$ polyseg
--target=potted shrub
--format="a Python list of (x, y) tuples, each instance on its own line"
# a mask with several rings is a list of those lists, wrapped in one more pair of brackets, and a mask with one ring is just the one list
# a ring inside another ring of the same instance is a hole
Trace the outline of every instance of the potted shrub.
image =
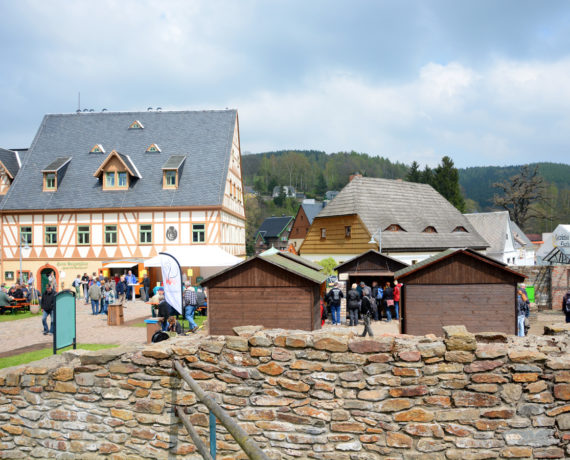
[(32, 299), (30, 302), (30, 312), (33, 314), (38, 314), (40, 310), (39, 301), (38, 299)]

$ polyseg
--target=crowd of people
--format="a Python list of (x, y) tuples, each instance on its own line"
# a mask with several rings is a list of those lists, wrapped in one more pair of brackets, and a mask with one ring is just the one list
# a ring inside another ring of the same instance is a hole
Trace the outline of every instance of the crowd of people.
[[(389, 323), (393, 318), (400, 320), (400, 297), (402, 284), (397, 281), (391, 283), (387, 281), (382, 287), (377, 281), (373, 281), (372, 286), (367, 286), (365, 282), (361, 280), (360, 284), (354, 283), (346, 295), (346, 305), (349, 321), (349, 326), (357, 326), (361, 317), (365, 327), (362, 336), (368, 335), (373, 335), (370, 325), (371, 321), (382, 321), (385, 319)], [(331, 321), (333, 325), (341, 325), (340, 314), (341, 301), (344, 297), (344, 294), (337, 281), (329, 292), (325, 295), (325, 301), (332, 317)]]

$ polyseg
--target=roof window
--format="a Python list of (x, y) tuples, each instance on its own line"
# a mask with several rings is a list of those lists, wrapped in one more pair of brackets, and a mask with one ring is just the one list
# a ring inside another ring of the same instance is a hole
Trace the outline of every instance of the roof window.
[(101, 144), (95, 144), (90, 151), (90, 153), (105, 153), (105, 151)]
[(129, 129), (144, 129), (144, 127), (140, 121), (136, 120), (130, 124)]
[(57, 191), (58, 185), (58, 178), (60, 183), (68, 164), (71, 160), (71, 157), (58, 157), (43, 170), (42, 169), (43, 177), (43, 191)]
[(186, 156), (180, 155), (172, 155), (162, 167), (163, 175), (163, 189), (174, 189), (178, 188), (179, 180), (180, 175), (183, 164), (185, 160)]
[(405, 231), (400, 225), (396, 224), (392, 224), (390, 225), (383, 230), (385, 231), (394, 232)]
[(466, 228), (462, 226), (458, 226), (454, 228), (452, 232), (454, 233), (455, 232), (463, 232), (467, 233), (469, 232), (465, 229)]
[(422, 231), (425, 233), (437, 233), (437, 230), (432, 226), (428, 226)]
[(154, 143), (150, 145), (146, 150), (147, 153), (160, 153), (161, 151), (159, 147), (155, 144)]
[(101, 178), (103, 190), (124, 190), (129, 188), (130, 183), (133, 178), (142, 178), (138, 170), (128, 155), (121, 154), (114, 150), (113, 150), (102, 163), (94, 174), (94, 177)]

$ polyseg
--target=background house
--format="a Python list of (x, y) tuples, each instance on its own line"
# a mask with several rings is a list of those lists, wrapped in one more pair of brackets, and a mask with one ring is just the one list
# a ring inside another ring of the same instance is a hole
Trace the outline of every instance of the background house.
[[(71, 282), (77, 274), (98, 272), (109, 261), (128, 259), (134, 266), (166, 249), (175, 253), (177, 248), (190, 245), (215, 245), (234, 255), (245, 255), (245, 224), (238, 117), (236, 109), (223, 111), (131, 112), (76, 113), (45, 116), (32, 144), (1, 202), (2, 234), (1, 281), (17, 278), (21, 251), (24, 271), (39, 280), (48, 273), (55, 271), (58, 284)], [(20, 251), (20, 241), (27, 243), (29, 249)], [(12, 156), (4, 151), (0, 156), (0, 161)], [(10, 172), (13, 165), (3, 163)]]
[[(476, 231), (467, 219), (453, 206), (429, 185), (395, 180), (361, 177), (355, 176), (326, 207), (325, 206), (314, 220), (300, 249), (301, 255), (312, 260), (319, 260), (330, 257), (341, 263), (368, 250), (381, 248), (381, 252), (408, 264), (413, 264), (445, 249), (467, 247), (477, 250), (484, 251), (489, 245)], [(373, 235), (375, 239), (374, 245), (369, 243)]]
[(293, 216), (287, 216), (273, 217), (266, 218), (256, 233), (255, 242), (255, 253), (258, 254), (272, 247), (279, 250), (283, 250), (287, 249), (289, 236), (291, 229), (293, 220)]
[(535, 246), (519, 227), (510, 218), (508, 211), (500, 211), (495, 212), (464, 214), (469, 221), (477, 231), (490, 245), (485, 254), (506, 264), (523, 266), (535, 264)]
[(314, 199), (305, 199), (299, 208), (297, 214), (294, 219), (291, 231), (289, 237), (289, 243), (293, 245), (296, 251), (298, 251), (314, 219), (323, 208), (325, 203), (315, 201)]
[(284, 186), (276, 186), (273, 188), (272, 197), (275, 198), (279, 196), (282, 192), (284, 193), (286, 197), (296, 197), (296, 192), (295, 187), (288, 185)]

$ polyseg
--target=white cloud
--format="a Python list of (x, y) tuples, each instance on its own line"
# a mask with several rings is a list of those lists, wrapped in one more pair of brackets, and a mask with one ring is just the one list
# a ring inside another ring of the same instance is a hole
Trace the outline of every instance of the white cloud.
[(251, 152), (285, 148), (316, 148), (330, 152), (351, 149), (409, 162), (416, 160), (432, 165), (444, 155), (450, 154), (458, 165), (510, 163), (536, 160), (538, 152), (530, 150), (534, 144), (548, 143), (543, 129), (536, 129), (534, 114), (539, 113), (554, 119), (557, 126), (566, 126), (568, 122), (564, 108), (570, 104), (570, 63), (565, 60), (551, 63), (518, 63), (511, 61), (496, 61), (489, 68), (474, 70), (455, 61), (446, 65), (429, 63), (420, 69), (415, 79), (403, 84), (383, 84), (371, 82), (351, 73), (339, 73), (305, 82), (303, 89), (284, 92), (264, 91), (234, 99), (231, 104), (239, 108), (243, 148)]

